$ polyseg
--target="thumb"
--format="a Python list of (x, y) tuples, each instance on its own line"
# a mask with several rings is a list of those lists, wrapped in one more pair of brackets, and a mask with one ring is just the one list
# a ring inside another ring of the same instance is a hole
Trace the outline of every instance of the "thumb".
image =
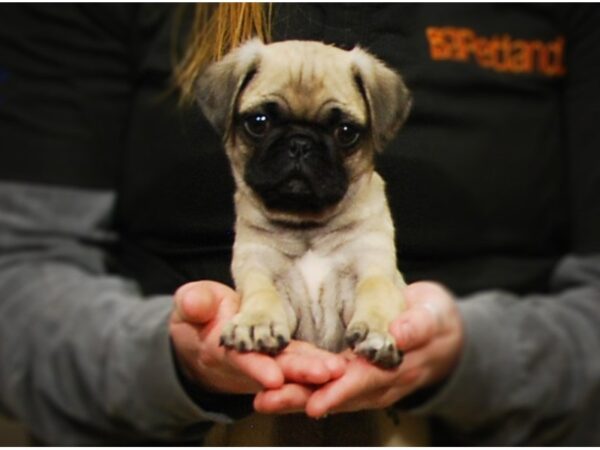
[(434, 336), (436, 331), (436, 324), (431, 314), (423, 308), (416, 308), (406, 312), (399, 318), (394, 321), (390, 326), (390, 332), (395, 339), (397, 347), (405, 351), (412, 350), (423, 346), (430, 342)]
[(443, 332), (445, 322), (444, 318), (453, 302), (450, 292), (440, 284), (426, 281), (410, 284), (404, 291), (409, 308), (390, 324), (390, 332), (396, 340), (396, 345), (403, 350), (412, 350), (429, 344), (439, 333)]
[(449, 292), (440, 285), (429, 282), (419, 282), (408, 286), (405, 292), (408, 305), (408, 309), (390, 325), (390, 332), (394, 337), (399, 348), (406, 351), (421, 347), (428, 344), (443, 330), (443, 316), (446, 304), (451, 301)]
[(203, 324), (215, 318), (224, 295), (223, 289), (225, 286), (209, 281), (199, 281), (186, 284), (179, 288), (174, 295), (175, 308), (174, 315), (176, 320), (197, 324)]

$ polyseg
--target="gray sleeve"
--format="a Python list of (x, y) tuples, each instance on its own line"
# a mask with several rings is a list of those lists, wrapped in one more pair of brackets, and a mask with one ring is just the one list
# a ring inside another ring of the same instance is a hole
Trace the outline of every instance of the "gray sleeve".
[(423, 404), (413, 409), (413, 413), (439, 419), (453, 434), (480, 445), (541, 445), (559, 442), (565, 445), (589, 445), (600, 441), (600, 320), (600, 256), (566, 257), (558, 266), (553, 276), (555, 295), (534, 295), (521, 298), (509, 293), (499, 291), (480, 293), (458, 302), (466, 332), (465, 344), (459, 365), (451, 377), (436, 394)]
[(106, 444), (196, 438), (207, 421), (230, 421), (226, 415), (201, 410), (188, 396), (179, 383), (172, 358), (167, 324), (173, 300), (166, 295), (143, 299), (134, 282), (105, 274), (101, 244), (114, 238), (107, 232), (106, 222), (113, 207), (114, 195), (108, 192), (72, 190), (1, 182), (0, 187), (0, 408), (21, 420), (36, 438), (46, 444), (61, 445)]

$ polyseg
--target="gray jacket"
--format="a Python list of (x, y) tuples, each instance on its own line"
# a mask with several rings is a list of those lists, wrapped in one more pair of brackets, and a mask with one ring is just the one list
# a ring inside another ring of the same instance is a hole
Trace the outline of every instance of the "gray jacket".
[[(155, 441), (180, 441), (200, 439), (209, 423), (231, 421), (227, 414), (203, 409), (186, 395), (177, 377), (169, 344), (167, 322), (172, 306), (171, 296), (143, 297), (133, 282), (104, 273), (101, 254), (93, 244), (113, 238), (105, 228), (115, 197), (109, 192), (81, 191), (3, 182), (0, 186), (0, 405), (3, 411), (25, 422), (34, 437), (53, 445), (76, 445)], [(600, 356), (600, 256), (566, 257), (557, 267), (552, 280), (557, 295), (520, 297), (506, 292), (482, 292), (460, 300), (459, 305), (467, 332), (461, 363), (446, 384), (410, 410), (417, 415), (438, 420), (456, 436), (463, 435), (466, 442), (495, 445), (543, 444), (584, 445), (600, 443)]]

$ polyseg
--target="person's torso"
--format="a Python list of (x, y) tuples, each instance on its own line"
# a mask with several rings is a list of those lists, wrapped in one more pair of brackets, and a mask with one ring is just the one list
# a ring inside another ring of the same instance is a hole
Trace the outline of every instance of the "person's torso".
[[(460, 295), (486, 288), (504, 288), (519, 292), (547, 290), (547, 279), (557, 259), (566, 251), (567, 206), (565, 201), (561, 124), (561, 95), (565, 46), (559, 7), (507, 5), (307, 4), (278, 4), (274, 12), (274, 39), (317, 39), (347, 48), (361, 44), (400, 72), (415, 98), (408, 122), (377, 161), (377, 169), (385, 180), (396, 227), (399, 266), (408, 280), (431, 279), (444, 283)], [(137, 89), (135, 93), (120, 196), (119, 223), (127, 239), (141, 252), (137, 261), (150, 254), (160, 264), (173, 267), (182, 280), (206, 278), (229, 282), (230, 247), (233, 241), (233, 185), (227, 162), (216, 135), (194, 107), (178, 109), (175, 91), (167, 91), (172, 64), (171, 25), (168, 8), (151, 6), (142, 8), (137, 51)], [(149, 288), (164, 289), (169, 283), (155, 285), (155, 276)]]

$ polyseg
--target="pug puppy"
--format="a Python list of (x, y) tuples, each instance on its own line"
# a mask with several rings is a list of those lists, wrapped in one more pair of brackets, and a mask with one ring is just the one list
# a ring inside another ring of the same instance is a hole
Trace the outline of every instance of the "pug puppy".
[(205, 116), (222, 136), (235, 181), (236, 234), (233, 251), (232, 274), (242, 300), (239, 312), (222, 332), (222, 344), (231, 349), (277, 354), (293, 338), (309, 341), (324, 349), (337, 352), (349, 345), (358, 354), (384, 368), (396, 367), (402, 361), (402, 354), (388, 330), (389, 323), (404, 309), (403, 291), (405, 283), (397, 268), (394, 229), (381, 177), (374, 170), (374, 157), (396, 133), (406, 119), (411, 103), (411, 96), (400, 76), (366, 51), (358, 47), (348, 51), (313, 41), (285, 41), (267, 45), (252, 39), (207, 68), (197, 81), (197, 100)]

